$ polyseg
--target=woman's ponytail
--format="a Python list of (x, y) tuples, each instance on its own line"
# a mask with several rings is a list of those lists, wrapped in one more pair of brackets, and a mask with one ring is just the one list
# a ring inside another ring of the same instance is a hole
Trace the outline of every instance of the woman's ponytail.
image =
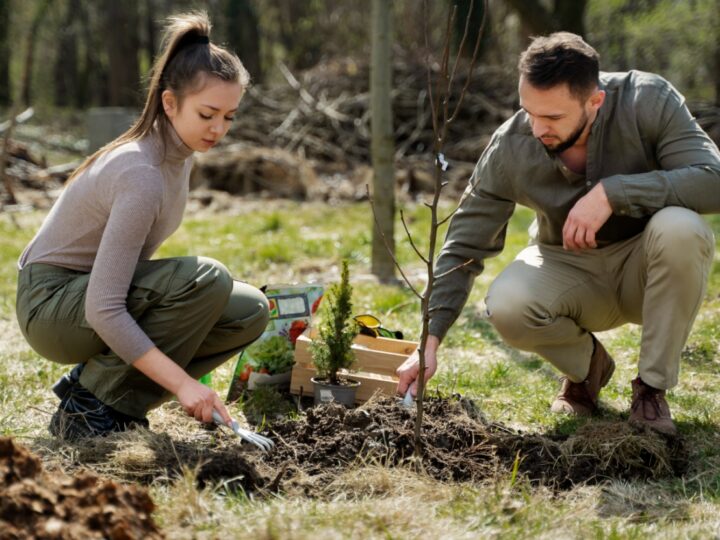
[(149, 74), (149, 85), (143, 110), (137, 121), (123, 134), (88, 157), (72, 174), (68, 182), (90, 166), (98, 157), (124, 143), (140, 139), (150, 133), (156, 122), (163, 128), (168, 120), (162, 106), (162, 94), (165, 89), (170, 90), (175, 94), (180, 106), (185, 95), (201, 90), (205, 80), (203, 75), (210, 75), (228, 82), (238, 82), (244, 90), (250, 83), (249, 74), (238, 57), (226, 49), (210, 42), (211, 23), (205, 12), (197, 11), (169, 17), (162, 40), (160, 52), (156, 58)]

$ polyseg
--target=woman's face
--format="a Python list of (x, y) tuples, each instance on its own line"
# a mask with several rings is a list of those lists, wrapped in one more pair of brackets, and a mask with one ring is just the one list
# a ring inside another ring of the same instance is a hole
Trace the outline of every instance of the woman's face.
[(243, 93), (243, 88), (239, 83), (225, 81), (213, 76), (207, 76), (204, 85), (200, 91), (186, 95), (178, 106), (177, 96), (170, 90), (163, 91), (162, 96), (163, 107), (168, 118), (182, 141), (194, 151), (205, 152), (215, 145), (226, 134), (232, 123)]

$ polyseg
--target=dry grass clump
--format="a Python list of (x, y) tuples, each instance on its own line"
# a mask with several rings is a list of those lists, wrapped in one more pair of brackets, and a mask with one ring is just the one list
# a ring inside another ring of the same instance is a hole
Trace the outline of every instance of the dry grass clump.
[(663, 436), (649, 430), (639, 430), (624, 422), (594, 422), (583, 426), (573, 435), (559, 445), (565, 465), (569, 471), (587, 468), (589, 459), (593, 464), (594, 475), (600, 479), (604, 477), (635, 477), (658, 478), (671, 475), (675, 472), (668, 442)]

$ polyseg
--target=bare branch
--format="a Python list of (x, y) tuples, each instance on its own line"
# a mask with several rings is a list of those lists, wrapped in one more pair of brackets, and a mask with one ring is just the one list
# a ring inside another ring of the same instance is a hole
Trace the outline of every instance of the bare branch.
[(377, 228), (382, 238), (386, 248), (400, 274), (405, 282), (414, 294), (422, 301), (423, 297), (412, 284), (409, 279), (405, 274), (402, 268), (390, 247), (386, 237), (379, 224), (375, 209), (374, 201), (370, 194), (369, 185), (366, 183), (366, 191), (371, 207), (374, 220)]
[(460, 203), (445, 217), (438, 221), (438, 226), (440, 226), (444, 224), (448, 221), (456, 214), (460, 207)]
[(425, 43), (426, 47), (426, 56), (425, 60), (427, 75), (428, 94), (429, 98), (433, 128), (433, 132), (436, 133), (438, 129), (437, 124), (438, 120), (437, 115), (437, 109), (435, 105), (433, 92), (432, 89), (432, 77), (429, 53), (430, 49), (429, 42), (429, 33), (428, 24), (429, 18), (428, 13), (427, 0), (424, 0)]
[[(449, 63), (451, 31), (455, 18), (457, 10), (457, 5), (453, 5), (448, 18), (445, 34), (445, 41), (443, 47), (443, 52), (441, 66), (441, 74), (437, 81), (438, 91), (438, 98), (442, 103), (443, 116), (442, 131), (436, 142), (439, 146), (444, 142), (447, 129), (448, 121), (450, 86), (450, 81), (448, 75), (448, 69)], [(445, 86), (443, 90), (441, 89), (443, 82)], [(440, 100), (440, 95), (443, 98)]]
[[(466, 40), (469, 32), (469, 27), (471, 19), (470, 15), (473, 11), (474, 5), (474, 0), (471, 0), (468, 11), (468, 15), (466, 18), (464, 30), (463, 34), (457, 53), (453, 67), (450, 77), (449, 84), (451, 84), (454, 79), (456, 71), (464, 49)], [(450, 86), (448, 86), (448, 95), (450, 92)]]
[(411, 246), (418, 256), (425, 264), (429, 263), (428, 259), (420, 252), (416, 245), (410, 232), (404, 217), (404, 213), (403, 210), (400, 210), (400, 215), (402, 223), (409, 241), (410, 241)]
[(451, 123), (456, 118), (461, 106), (468, 87), (469, 87), (480, 47), (481, 40), (487, 16), (487, 0), (482, 0), (484, 1), (482, 21), (478, 33), (467, 77), (454, 111), (451, 117), (449, 118), (448, 123)]
[(434, 278), (436, 279), (444, 277), (455, 271), (460, 269), (474, 262), (474, 259), (468, 259), (467, 261), (459, 265), (457, 265), (449, 270), (440, 274), (435, 275)]

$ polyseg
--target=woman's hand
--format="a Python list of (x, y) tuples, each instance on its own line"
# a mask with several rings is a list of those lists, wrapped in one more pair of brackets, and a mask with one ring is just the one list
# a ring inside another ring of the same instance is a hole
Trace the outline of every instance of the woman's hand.
[(214, 409), (218, 411), (228, 426), (232, 421), (225, 407), (217, 394), (210, 388), (188, 376), (180, 385), (176, 393), (177, 397), (185, 412), (190, 416), (201, 422), (212, 423), (212, 414)]
[(187, 414), (194, 417), (199, 421), (211, 423), (213, 409), (218, 410), (226, 425), (230, 425), (232, 420), (220, 398), (213, 390), (194, 379), (183, 369), (157, 348), (151, 349), (133, 362), (133, 366), (159, 385), (176, 396)]

